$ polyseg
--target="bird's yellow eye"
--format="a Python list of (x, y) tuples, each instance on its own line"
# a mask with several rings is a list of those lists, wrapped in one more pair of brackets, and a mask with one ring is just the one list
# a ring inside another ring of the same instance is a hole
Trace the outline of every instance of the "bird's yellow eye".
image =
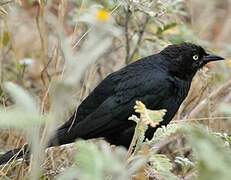
[(198, 60), (199, 58), (199, 56), (198, 55), (194, 55), (193, 58), (194, 60)]

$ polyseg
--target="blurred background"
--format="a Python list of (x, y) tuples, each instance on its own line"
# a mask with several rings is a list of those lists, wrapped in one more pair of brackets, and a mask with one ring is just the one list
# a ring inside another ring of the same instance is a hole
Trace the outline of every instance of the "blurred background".
[[(110, 73), (115, 71), (128, 64), (146, 56), (157, 53), (170, 44), (184, 42), (192, 42), (200, 45), (208, 50), (226, 58), (224, 62), (209, 64), (198, 73), (194, 79), (188, 98), (184, 102), (174, 119), (173, 125), (185, 122), (205, 125), (205, 129), (217, 133), (230, 144), (230, 132), (231, 96), (230, 92), (231, 86), (230, 72), (231, 64), (231, 0), (160, 0), (156, 1), (142, 0), (67, 0), (0, 0), (0, 102), (3, 109), (7, 109), (14, 104), (13, 99), (4, 87), (4, 82), (11, 81), (26, 90), (35, 100), (38, 105), (38, 114), (43, 115), (47, 114), (52, 116), (52, 124), (50, 131), (67, 120), (83, 99), (93, 90), (96, 85)], [(186, 145), (185, 138), (180, 134), (175, 133), (158, 144), (158, 153), (165, 154), (172, 164), (171, 172), (180, 179), (195, 179), (200, 169), (195, 170), (191, 148)], [(45, 163), (41, 164), (42, 170), (38, 177), (45, 179), (54, 179), (70, 167), (73, 167), (75, 153), (72, 146), (65, 146), (60, 148), (53, 148), (47, 152)], [(21, 146), (28, 141), (28, 132), (17, 128), (17, 116), (13, 115), (15, 123), (3, 128), (0, 133), (0, 149), (2, 153), (10, 149)], [(26, 164), (17, 163), (12, 166), (4, 166), (1, 170), (0, 176), (7, 179), (24, 179), (34, 169)], [(148, 178), (169, 179), (163, 175), (146, 169), (143, 176), (130, 176), (136, 179)], [(39, 125), (39, 131), (44, 135), (43, 127), (48, 125)], [(209, 176), (201, 176), (197, 179), (213, 179)], [(0, 121), (4, 121), (4, 116), (0, 116)], [(210, 154), (211, 159), (216, 154)]]

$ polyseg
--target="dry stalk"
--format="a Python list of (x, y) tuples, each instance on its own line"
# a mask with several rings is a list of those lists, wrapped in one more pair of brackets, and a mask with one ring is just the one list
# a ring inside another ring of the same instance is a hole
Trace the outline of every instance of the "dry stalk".
[(231, 80), (226, 83), (218, 88), (218, 89), (214, 91), (209, 95), (207, 96), (209, 97), (203, 100), (188, 114), (183, 118), (183, 120), (195, 118), (198, 114), (206, 108), (209, 102), (209, 100), (213, 102), (217, 102), (219, 105), (225, 97), (230, 93), (231, 84)]

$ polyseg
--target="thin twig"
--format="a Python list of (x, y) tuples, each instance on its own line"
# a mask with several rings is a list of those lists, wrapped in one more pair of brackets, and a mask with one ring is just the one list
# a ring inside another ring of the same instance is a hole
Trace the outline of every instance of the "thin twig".
[(130, 15), (131, 14), (129, 8), (129, 6), (126, 7), (128, 8), (124, 8), (125, 14), (125, 24), (124, 29), (125, 35), (126, 51), (126, 57), (125, 61), (127, 65), (129, 63), (130, 55), (130, 45), (129, 41), (130, 43), (129, 35), (129, 31), (128, 33), (129, 29), (128, 27), (129, 23)]
[[(193, 97), (189, 100), (184, 102), (182, 106), (181, 104), (181, 106), (178, 112), (179, 112), (177, 118), (180, 119), (182, 119), (180, 118), (184, 115), (181, 114), (184, 109), (191, 109), (191, 110), (197, 106), (203, 98), (203, 96), (205, 92), (208, 87), (208, 81), (202, 83), (206, 83), (205, 84), (200, 91), (200, 93), (195, 95), (195, 97)], [(190, 98), (192, 93), (191, 92), (193, 91), (190, 91), (191, 94), (188, 95)], [(193, 107), (190, 107), (190, 105), (191, 105), (194, 104)], [(202, 78), (201, 81), (203, 81)], [(200, 76), (199, 77), (200, 79)]]
[(44, 66), (44, 67), (41, 72), (40, 76), (43, 83), (45, 86), (46, 80), (45, 79), (45, 75), (46, 75), (50, 83), (51, 79), (51, 77), (49, 73), (48, 72), (48, 68), (53, 58), (49, 58), (48, 61)]
[(89, 28), (80, 38), (73, 46), (72, 49), (73, 47), (73, 49), (77, 47), (81, 41), (91, 30), (91, 28)]
[(189, 118), (185, 119), (179, 119), (171, 121), (170, 123), (179, 123), (183, 122), (196, 121), (201, 121), (214, 120), (229, 119), (231, 119), (231, 116), (225, 116), (227, 117), (223, 116), (225, 117), (213, 117), (199, 118), (195, 118), (187, 119)]
[(188, 114), (182, 119), (184, 120), (189, 119), (197, 116), (197, 114), (198, 114), (206, 107), (208, 103), (208, 99), (209, 99), (214, 102), (221, 102), (222, 99), (230, 93), (231, 84), (231, 80), (229, 81), (213, 92), (209, 95), (209, 97), (203, 100)]
[[(127, 152), (126, 159), (129, 159), (132, 154), (133, 150), (134, 152), (134, 147), (136, 146), (138, 139), (138, 131), (136, 127), (135, 130), (135, 131), (131, 142), (129, 148)], [(138, 124), (137, 125), (138, 127)]]
[(147, 23), (148, 25), (149, 17), (147, 16), (144, 23), (143, 24), (140, 30), (139, 31), (139, 36), (136, 44), (135, 47), (128, 60), (129, 63), (133, 58), (136, 52), (137, 52), (142, 41), (142, 40), (145, 30)]
[(49, 63), (48, 61), (47, 63), (48, 57), (48, 40), (46, 27), (44, 19), (45, 4), (40, 2), (39, 11), (36, 17), (36, 23), (39, 34), (40, 39), (41, 43), (42, 57), (42, 59), (44, 67), (43, 71), (41, 73), (41, 78), (44, 85), (46, 85), (44, 79), (43, 80), (44, 74), (48, 76), (46, 77), (49, 77), (48, 70), (47, 72), (46, 64), (48, 67)]

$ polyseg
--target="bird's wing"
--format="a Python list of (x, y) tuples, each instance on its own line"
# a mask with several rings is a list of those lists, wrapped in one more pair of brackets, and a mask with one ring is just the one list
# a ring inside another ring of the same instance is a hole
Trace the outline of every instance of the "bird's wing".
[(137, 72), (133, 77), (131, 72), (127, 74), (125, 72), (117, 85), (114, 89), (114, 94), (105, 99), (96, 109), (83, 120), (73, 125), (73, 126), (68, 133), (66, 128), (59, 129), (57, 133), (56, 138), (60, 144), (64, 144), (72, 142), (77, 138), (89, 139), (90, 138), (104, 137), (112, 133), (119, 132), (127, 128), (130, 123), (129, 121), (126, 121), (128, 117), (132, 115), (134, 112), (133, 108), (136, 100), (140, 100), (145, 103), (152, 104), (158, 104), (164, 99), (162, 98), (167, 98), (171, 84), (166, 78), (166, 74), (155, 72), (149, 72)]
[(108, 76), (91, 92), (81, 103), (77, 109), (66, 123), (63, 124), (59, 129), (70, 127), (86, 118), (86, 117), (97, 109), (106, 99), (114, 94), (114, 89), (117, 83), (119, 76), (114, 76), (115, 73), (113, 73)]
[(109, 97), (114, 94), (114, 89), (116, 85), (115, 80), (114, 80), (112, 75), (109, 75), (85, 98), (79, 106), (77, 110), (78, 117), (78, 121), (79, 121), (83, 120), (86, 116), (90, 114), (101, 104)]
[(169, 89), (171, 89), (173, 84), (170, 82), (172, 82), (170, 78), (166, 72), (156, 69), (146, 69), (146, 71), (139, 71), (132, 74), (130, 72), (129, 75), (124, 75), (123, 77), (115, 89), (115, 95), (116, 101), (122, 105), (135, 100), (140, 100), (144, 103), (148, 105), (154, 103), (154, 104), (158, 104), (165, 96), (166, 99), (169, 94)]
[[(89, 115), (95, 111), (106, 99), (114, 95), (115, 95), (116, 91), (120, 91), (121, 87), (125, 88), (128, 86), (139, 86), (139, 81), (133, 82), (136, 84), (128, 84), (131, 78), (132, 81), (135, 77), (136, 78), (140, 81), (139, 77), (144, 77), (142, 70), (142, 69), (146, 68), (145, 69), (150, 71), (150, 67), (147, 67), (147, 60), (152, 58), (149, 58), (154, 56), (149, 56), (151, 57), (142, 58), (144, 59), (135, 62), (125, 67), (120, 70), (110, 74), (85, 98), (71, 117), (67, 122), (60, 127), (60, 129), (63, 128), (71, 127), (72, 126), (76, 123), (78, 123), (83, 120)], [(150, 74), (147, 70), (146, 74)]]

